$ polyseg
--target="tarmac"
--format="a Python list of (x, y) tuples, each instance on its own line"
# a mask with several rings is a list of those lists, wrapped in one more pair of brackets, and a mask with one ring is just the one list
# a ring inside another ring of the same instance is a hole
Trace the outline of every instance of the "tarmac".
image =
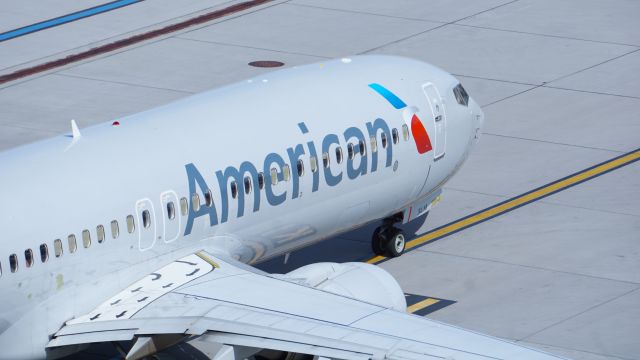
[[(481, 140), (459, 173), (445, 185), (443, 197), (423, 224), (409, 224), (405, 231), (418, 239), (448, 224), (617, 157), (637, 153), (640, 143), (640, 0), (475, 0), (471, 1), (423, 0), (322, 0), (254, 1), (246, 6), (237, 1), (116, 1), (121, 7), (102, 12), (101, 1), (30, 0), (3, 4), (0, 16), (0, 150), (71, 132), (69, 121), (74, 118), (81, 127), (122, 117), (202, 91), (271, 71), (247, 65), (253, 60), (279, 60), (287, 67), (338, 57), (372, 53), (408, 56), (430, 62), (456, 75), (485, 111), (486, 121)], [(375, 262), (393, 274), (407, 293), (442, 300), (444, 305), (426, 315), (430, 318), (511, 340), (573, 359), (640, 359), (640, 163), (631, 161), (623, 165), (422, 244), (396, 259)], [(370, 249), (371, 225), (290, 254), (285, 265), (283, 257), (257, 265), (267, 271), (282, 272), (316, 261), (367, 261), (373, 256)], [(74, 358), (114, 358), (113, 350), (98, 346)], [(180, 357), (192, 350), (190, 358), (202, 358), (188, 344), (163, 354), (163, 358)], [(199, 22), (173, 31), (157, 31), (203, 16)], [(88, 16), (66, 22), (74, 12)]]

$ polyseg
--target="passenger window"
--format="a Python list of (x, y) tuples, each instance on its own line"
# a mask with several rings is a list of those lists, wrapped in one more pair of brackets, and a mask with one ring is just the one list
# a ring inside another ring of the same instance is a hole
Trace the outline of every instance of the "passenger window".
[(381, 133), (381, 138), (382, 148), (386, 149), (387, 145), (387, 137), (385, 133)]
[(392, 128), (392, 133), (393, 143), (396, 144), (397, 144), (399, 139), (398, 131), (395, 127), (393, 130)]
[(259, 189), (261, 189), (261, 191), (264, 187), (264, 175), (261, 171), (259, 174), (258, 172), (258, 181)]
[(151, 224), (151, 220), (149, 211), (147, 210), (143, 210), (142, 215), (142, 220), (144, 228), (149, 228)]
[(278, 173), (276, 168), (271, 168), (270, 173), (271, 177), (271, 181), (272, 185), (277, 185), (278, 181)]
[(97, 238), (98, 243), (100, 243), (104, 242), (105, 238), (105, 233), (104, 226), (100, 225), (99, 224), (96, 228)]
[(317, 159), (317, 157), (313, 156), (311, 157), (310, 158), (310, 166), (311, 170), (313, 173), (317, 172), (318, 168)]
[(249, 194), (251, 192), (252, 188), (252, 182), (250, 177), (248, 176), (247, 175), (244, 179), (244, 188), (245, 194)]
[(372, 153), (376, 153), (377, 151), (377, 140), (375, 136), (371, 136), (370, 138), (371, 150)]
[(27, 249), (24, 253), (25, 255), (25, 259), (26, 267), (29, 268), (33, 265), (34, 260), (33, 255), (33, 253), (31, 249)]
[(299, 177), (300, 177), (304, 175), (304, 164), (302, 159), (298, 159), (297, 162), (297, 173)]
[(166, 206), (167, 208), (167, 215), (168, 219), (172, 220), (175, 219), (175, 206), (173, 202), (168, 202)]
[(207, 207), (211, 207), (213, 203), (213, 197), (210, 189), (207, 189), (204, 193), (205, 200), (205, 204)]
[(200, 204), (199, 195), (196, 193), (195, 193), (191, 195), (192, 208), (194, 212), (198, 212), (200, 209)]
[(89, 230), (83, 230), (82, 235), (83, 244), (84, 248), (89, 248), (91, 244), (91, 241), (90, 234)]
[(329, 154), (325, 152), (325, 153), (322, 154), (323, 160), (323, 164), (324, 168), (328, 168), (330, 164), (329, 159)]
[(290, 179), (291, 174), (290, 170), (290, 166), (287, 164), (286, 163), (283, 167), (283, 171), (284, 179), (285, 181), (289, 181)]
[(359, 152), (361, 156), (364, 156), (366, 153), (366, 148), (364, 140), (360, 140), (359, 143)]
[(184, 197), (180, 199), (180, 204), (182, 216), (186, 216), (188, 213), (188, 203), (187, 198)]
[(403, 137), (406, 142), (409, 138), (409, 130), (407, 125), (405, 124), (403, 124), (402, 127), (403, 133)]
[(338, 164), (342, 163), (343, 157), (342, 149), (339, 145), (337, 148), (336, 146), (336, 161)]
[(55, 241), (54, 239), (54, 249), (55, 257), (58, 258), (63, 254), (63, 251), (62, 242), (60, 239), (56, 239)]
[(76, 236), (73, 234), (72, 234), (68, 236), (68, 243), (69, 251), (70, 253), (74, 253), (77, 249)]
[(230, 183), (230, 187), (232, 198), (237, 198), (238, 192), (237, 184), (236, 181), (231, 181)]
[(48, 256), (49, 258), (48, 252), (48, 248), (46, 244), (41, 244), (39, 248), (40, 250), (41, 262), (44, 263), (48, 261)]
[(113, 220), (111, 223), (111, 230), (112, 238), (114, 239), (118, 238), (119, 234), (119, 226), (117, 220)]
[[(127, 229), (128, 233), (132, 234), (135, 230), (135, 219), (133, 215), (129, 215), (126, 217)], [(113, 222), (112, 224), (112, 230), (113, 228)]]
[(15, 254), (11, 254), (9, 258), (10, 264), (10, 269), (12, 273), (15, 273), (18, 269), (18, 262), (17, 255)]
[(349, 143), (347, 146), (348, 157), (349, 159), (353, 159), (354, 155), (354, 147), (352, 143)]

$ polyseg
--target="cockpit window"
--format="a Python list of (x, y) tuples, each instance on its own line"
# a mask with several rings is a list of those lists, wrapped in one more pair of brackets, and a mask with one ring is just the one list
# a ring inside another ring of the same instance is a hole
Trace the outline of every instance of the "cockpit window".
[(468, 102), (469, 98), (468, 94), (461, 84), (458, 84), (453, 90), (456, 99), (459, 105), (468, 106)]

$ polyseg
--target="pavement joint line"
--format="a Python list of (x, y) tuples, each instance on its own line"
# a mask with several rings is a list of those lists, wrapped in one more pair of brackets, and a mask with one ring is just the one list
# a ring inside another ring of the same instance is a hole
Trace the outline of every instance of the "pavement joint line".
[(436, 27), (407, 36), (400, 39), (394, 40), (382, 45), (377, 46), (359, 53), (360, 54), (364, 54), (372, 52), (393, 44), (395, 44), (409, 39), (444, 27), (448, 25), (453, 25), (458, 22), (486, 12), (491, 11), (504, 6), (520, 1), (521, 0), (511, 0), (511, 1), (501, 4), (467, 16), (459, 19), (444, 23)]
[[(640, 215), (635, 214), (618, 212), (606, 210), (595, 208), (591, 208), (562, 203), (544, 200), (540, 200), (541, 204), (579, 209), (590, 211), (616, 215), (636, 217), (640, 217)], [(448, 191), (453, 191), (474, 194), (486, 196), (490, 197), (505, 198), (509, 198), (509, 196), (497, 194), (493, 194), (450, 187), (444, 188)]]
[[(579, 171), (563, 178), (559, 179), (537, 188), (516, 196), (494, 205), (456, 220), (432, 230), (423, 235), (411, 240), (406, 243), (406, 251), (408, 251), (443, 238), (514, 210), (521, 207), (549, 196), (627, 165), (640, 160), (640, 148)], [(366, 261), (367, 263), (378, 264), (389, 259), (383, 256), (376, 256)]]
[(518, 92), (500, 99), (494, 101), (487, 104), (483, 105), (484, 109), (490, 106), (512, 98), (520, 95), (538, 88), (542, 86), (542, 83), (541, 85), (537, 85), (533, 86), (532, 87)]
[[(524, 341), (527, 344), (537, 345), (544, 346), (548, 346), (554, 348), (566, 350), (576, 351), (584, 353), (589, 354), (616, 359), (621, 360), (639, 360), (637, 359), (622, 357), (615, 355), (600, 353), (595, 352), (577, 348), (562, 346), (535, 341)], [(517, 343), (522, 341), (512, 340)]]
[(548, 81), (541, 85), (546, 85), (556, 81), (570, 77), (577, 74), (594, 68), (607, 63), (621, 58), (626, 56), (637, 52), (640, 51), (640, 48), (636, 48), (636, 49), (603, 61), (587, 67), (569, 74), (561, 76), (555, 79)]
[(275, 0), (248, 0), (220, 9), (216, 10), (191, 18), (153, 30), (145, 32), (102, 45), (61, 58), (29, 67), (17, 70), (7, 74), (0, 75), (0, 85), (29, 76), (56, 69), (74, 63), (118, 50), (152, 39), (156, 38), (215, 20), (225, 16), (232, 15), (252, 8), (257, 6), (266, 4)]
[(529, 269), (569, 275), (579, 277), (618, 283), (628, 284), (634, 286), (640, 286), (640, 283), (628, 280), (623, 280), (612, 278), (597, 276), (586, 274), (578, 273), (562, 270), (547, 268), (539, 266), (514, 263), (493, 259), (454, 254), (432, 250), (421, 247), (415, 250), (425, 253), (470, 260), (487, 262), (497, 264)]
[(591, 150), (612, 152), (615, 153), (620, 154), (624, 153), (624, 151), (602, 148), (573, 144), (559, 142), (555, 142), (546, 140), (536, 139), (520, 137), (516, 136), (499, 134), (486, 132), (481, 134), (482, 135), (492, 136), (513, 139), (528, 141), (542, 143), (557, 145), (578, 148), (586, 149)]
[(522, 85), (529, 86), (538, 86), (542, 84), (540, 84), (530, 83), (518, 81), (508, 80), (502, 79), (490, 78), (478, 76), (462, 74), (453, 73), (452, 75), (461, 77), (465, 77), (475, 79), (491, 81), (507, 83), (512, 84)]
[(191, 91), (175, 89), (159, 87), (142, 84), (130, 83), (127, 82), (110, 80), (84, 76), (73, 74), (61, 72), (57, 72), (48, 75), (62, 77), (66, 77), (85, 80), (99, 82), (110, 83), (135, 87), (145, 88), (159, 90), (168, 91), (188, 95), (195, 94), (195, 92)]
[(100, 14), (119, 9), (145, 0), (116, 0), (108, 3), (104, 3), (93, 7), (77, 11), (53, 18), (0, 33), (0, 42), (6, 41), (30, 34), (66, 24)]
[(555, 86), (551, 86), (546, 84), (541, 86), (545, 88), (546, 88), (562, 90), (578, 92), (583, 93), (588, 93), (590, 94), (601, 95), (619, 97), (625, 98), (636, 99), (640, 99), (640, 97), (638, 96), (627, 95), (610, 93), (594, 91), (585, 90), (569, 88)]
[(592, 310), (612, 302), (630, 294), (639, 290), (640, 290), (640, 286), (618, 295), (604, 301), (598, 304), (592, 306), (584, 310), (570, 316), (562, 320), (556, 322), (543, 328), (528, 335), (518, 340), (519, 341), (527, 341), (527, 339), (540, 333), (553, 327), (586, 313)]
[(359, 14), (390, 18), (412, 21), (427, 22), (439, 24), (446, 24), (446, 22), (442, 21), (433, 20), (407, 17), (369, 12), (347, 9), (343, 9), (306, 4), (288, 3), (288, 5), (326, 10), (348, 13)]
[[(54, 134), (59, 134), (60, 132), (56, 130), (51, 130), (35, 128), (35, 127), (26, 126), (15, 123), (0, 123), (0, 126), (9, 127), (27, 130), (36, 131)], [(5, 150), (0, 150), (0, 152), (3, 151)]]
[(274, 49), (257, 47), (239, 44), (221, 42), (217, 41), (213, 41), (198, 39), (190, 38), (179, 35), (172, 38), (176, 39), (201, 43), (219, 45), (233, 47), (237, 47), (258, 50), (266, 51), (285, 54), (313, 57), (324, 59), (333, 59), (333, 57), (329, 57), (321, 55), (304, 53), (286, 51), (284, 50), (278, 50)]
[(549, 34), (530, 32), (510, 29), (506, 29), (475, 25), (469, 24), (464, 24), (456, 23), (455, 25), (475, 28), (482, 29), (521, 34), (536, 36), (547, 37), (578, 41), (597, 43), (604, 44), (623, 46), (638, 48), (640, 47), (640, 45), (613, 42), (580, 38)]

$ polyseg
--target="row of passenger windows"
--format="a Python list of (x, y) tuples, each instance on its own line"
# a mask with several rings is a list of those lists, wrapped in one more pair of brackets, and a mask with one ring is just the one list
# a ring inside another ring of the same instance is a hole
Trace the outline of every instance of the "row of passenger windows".
[[(78, 240), (75, 234), (69, 234), (66, 239), (67, 248), (69, 253), (75, 253), (78, 248)], [(57, 239), (53, 241), (53, 255), (57, 258), (61, 257), (64, 253), (63, 239)], [(86, 229), (81, 232), (81, 240), (83, 248), (89, 248), (92, 243), (92, 238), (90, 230)], [(103, 243), (107, 238), (104, 225), (97, 225), (95, 232), (95, 238), (98, 243)], [(27, 249), (24, 253), (25, 267), (30, 268), (35, 264), (33, 249)], [(9, 256), (9, 268), (12, 273), (17, 272), (19, 267), (19, 257), (16, 253)], [(113, 219), (109, 225), (111, 238), (116, 239), (120, 236), (119, 222)], [(145, 229), (150, 228), (152, 219), (149, 210), (143, 210), (141, 214), (142, 224)], [(49, 248), (47, 244), (41, 244), (39, 248), (41, 262), (46, 263), (49, 259)], [(125, 220), (128, 234), (132, 234), (135, 230), (136, 223), (133, 215), (128, 215)], [(173, 201), (166, 204), (166, 212), (168, 220), (174, 220), (176, 215), (175, 205)], [(180, 203), (182, 216), (186, 216), (188, 212), (188, 204), (186, 198), (181, 198)], [(2, 264), (0, 261), (0, 277), (3, 271)]]
[[(353, 159), (356, 154), (363, 156), (367, 153), (366, 141), (360, 140), (357, 144), (351, 143), (347, 144), (347, 155), (349, 159)], [(243, 180), (243, 189), (245, 194), (249, 194), (253, 189), (253, 185), (251, 176), (245, 176)], [(199, 194), (195, 193), (191, 195), (191, 201), (194, 211), (199, 211), (201, 204)], [(300, 177), (304, 175), (305, 168), (303, 159), (298, 159), (296, 163), (296, 173)], [(289, 181), (291, 177), (291, 167), (286, 163), (282, 168), (283, 181)], [(270, 180), (272, 185), (277, 185), (278, 181), (278, 168), (270, 168)], [(213, 197), (210, 190), (204, 191), (204, 205), (211, 207), (213, 203)], [(335, 149), (335, 158), (337, 163), (341, 164), (344, 159), (342, 147), (338, 146)], [(239, 190), (238, 185), (235, 181), (231, 181), (229, 185), (232, 198), (236, 198)], [(322, 166), (327, 169), (330, 165), (330, 153), (325, 151), (322, 155)], [(318, 172), (318, 161), (316, 157), (310, 157), (310, 168), (313, 173)], [(261, 191), (265, 185), (264, 173), (260, 172), (257, 175), (258, 187)], [(372, 154), (377, 152), (377, 140), (375, 136), (370, 137), (370, 146)], [(392, 131), (392, 140), (395, 145), (399, 142), (399, 132), (395, 127)], [(381, 145), (385, 150), (388, 145), (388, 140), (385, 133), (381, 133)], [(406, 142), (409, 138), (409, 131), (407, 125), (402, 125), (403, 138)]]
[[(348, 159), (353, 159), (356, 154), (364, 156), (367, 152), (365, 141), (360, 140), (357, 144), (350, 143), (346, 146)], [(69, 234), (66, 239), (68, 253), (75, 253), (78, 248), (78, 242), (75, 234)], [(36, 262), (34, 254), (32, 249), (26, 249), (24, 253), (24, 263), (27, 268), (32, 267)], [(90, 230), (86, 229), (81, 232), (81, 243), (85, 249), (90, 247), (92, 243), (92, 238)], [(60, 258), (64, 252), (62, 239), (55, 239), (53, 243), (53, 254), (56, 258)], [(104, 243), (107, 237), (104, 225), (98, 225), (95, 230), (95, 237), (98, 243)], [(9, 257), (9, 268), (12, 274), (17, 272), (19, 267), (19, 256), (12, 253)], [(141, 215), (143, 229), (151, 228), (152, 219), (149, 210), (142, 210)], [(40, 244), (39, 249), (40, 261), (45, 264), (49, 259), (49, 248), (47, 244)], [(109, 226), (111, 238), (116, 240), (120, 234), (119, 224), (117, 220), (112, 220)], [(176, 216), (176, 205), (172, 202), (166, 202), (166, 215), (169, 220), (174, 220)], [(136, 223), (133, 215), (127, 215), (126, 220), (127, 233), (131, 234), (135, 231)], [(183, 197), (179, 202), (181, 216), (187, 216), (189, 207), (187, 198)], [(194, 211), (199, 211), (201, 204), (199, 194), (195, 193), (191, 195), (192, 206)], [(213, 205), (213, 196), (210, 190), (205, 190), (204, 195), (204, 205), (209, 207)], [(249, 194), (252, 190), (252, 178), (248, 175), (244, 180), (244, 193)], [(338, 146), (335, 149), (335, 158), (338, 165), (344, 160), (342, 147)], [(297, 159), (296, 170), (298, 176), (304, 176), (304, 163), (302, 159)], [(291, 170), (289, 165), (285, 164), (282, 169), (284, 181), (289, 181), (291, 176)], [(278, 182), (278, 171), (273, 167), (270, 171), (271, 183), (275, 186)], [(322, 153), (322, 165), (327, 169), (330, 165), (330, 158), (329, 153)], [(310, 168), (313, 173), (318, 171), (317, 157), (310, 157)], [(238, 194), (238, 184), (232, 180), (230, 187), (232, 197), (236, 198)], [(261, 171), (257, 177), (259, 190), (263, 190), (265, 182), (264, 175)], [(370, 149), (374, 154), (377, 150), (377, 140), (374, 135), (370, 140)], [(394, 128), (392, 132), (392, 140), (395, 145), (399, 142), (398, 130)], [(385, 149), (388, 145), (388, 140), (385, 133), (381, 133), (381, 146)], [(409, 139), (409, 133), (407, 125), (402, 125), (403, 137), (405, 141)], [(3, 272), (2, 264), (0, 261), (0, 277)]]
[[(75, 253), (78, 248), (78, 241), (75, 234), (69, 234), (66, 239), (67, 246), (69, 253)], [(63, 240), (57, 239), (53, 241), (53, 253), (56, 258), (60, 257), (64, 254), (63, 245)], [(89, 230), (86, 229), (81, 232), (81, 243), (84, 248), (89, 248), (92, 243), (92, 238)], [(45, 264), (49, 259), (49, 248), (47, 244), (41, 244), (39, 247), (40, 261)], [(17, 253), (9, 255), (9, 267), (11, 272), (14, 273), (19, 269), (19, 261)], [(106, 239), (106, 235), (104, 225), (97, 225), (95, 234), (97, 242), (102, 244)], [(28, 249), (24, 251), (25, 266), (29, 268), (33, 266), (35, 262), (32, 249)], [(110, 225), (112, 238), (115, 239), (119, 236), (119, 226), (117, 220), (113, 220)], [(129, 233), (133, 233), (135, 228), (133, 216), (129, 215), (127, 219)], [(0, 262), (0, 277), (2, 274), (2, 265)]]

